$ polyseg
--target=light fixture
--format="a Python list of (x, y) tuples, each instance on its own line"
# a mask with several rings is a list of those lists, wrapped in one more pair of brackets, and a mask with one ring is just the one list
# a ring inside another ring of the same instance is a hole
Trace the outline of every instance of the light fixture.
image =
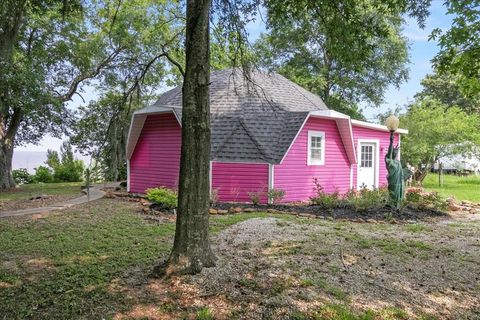
[(395, 115), (391, 115), (386, 119), (385, 124), (390, 132), (394, 132), (398, 129), (399, 125), (399, 120)]

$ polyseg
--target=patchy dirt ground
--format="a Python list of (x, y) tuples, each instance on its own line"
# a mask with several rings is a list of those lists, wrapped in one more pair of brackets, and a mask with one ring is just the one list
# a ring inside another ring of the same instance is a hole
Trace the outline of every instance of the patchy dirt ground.
[[(218, 257), (217, 267), (204, 270), (200, 275), (180, 277), (170, 281), (152, 280), (142, 290), (144, 295), (154, 299), (150, 305), (138, 305), (128, 314), (117, 314), (117, 318), (136, 318), (141, 315), (157, 319), (166, 319), (171, 316), (182, 318), (175, 310), (187, 310), (194, 307), (202, 308), (216, 319), (464, 319), (480, 319), (480, 218), (464, 215), (435, 224), (421, 223), (404, 225), (372, 224), (320, 221), (313, 219), (254, 218), (234, 225), (217, 236), (214, 241), (214, 249)], [(162, 307), (158, 309), (158, 301), (162, 301)], [(167, 314), (163, 308), (169, 305)]]
[(109, 199), (102, 199), (94, 202), (43, 216), (10, 217), (0, 221), (0, 318), (11, 319), (213, 319), (317, 319), (343, 320), (446, 319), (480, 320), (480, 214), (457, 213), (449, 219), (402, 224), (368, 223), (299, 217), (293, 215), (263, 213), (259, 212), (211, 216), (212, 245), (218, 259), (216, 267), (203, 270), (199, 275), (176, 277), (165, 281), (149, 277), (153, 266), (160, 258), (168, 257), (176, 225), (168, 219), (147, 219), (139, 203)]

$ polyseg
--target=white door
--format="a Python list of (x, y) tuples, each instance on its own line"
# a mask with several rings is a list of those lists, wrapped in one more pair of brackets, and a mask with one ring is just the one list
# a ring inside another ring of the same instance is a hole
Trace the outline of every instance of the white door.
[(377, 143), (373, 142), (359, 142), (358, 170), (357, 181), (357, 185), (359, 189), (363, 187), (367, 187), (368, 189), (372, 189), (376, 187), (376, 176), (377, 172), (376, 167), (378, 166), (377, 151)]

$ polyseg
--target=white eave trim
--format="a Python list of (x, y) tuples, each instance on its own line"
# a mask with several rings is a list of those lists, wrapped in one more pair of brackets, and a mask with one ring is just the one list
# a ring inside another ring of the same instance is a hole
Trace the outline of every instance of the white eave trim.
[[(371, 123), (363, 121), (357, 120), (352, 119), (351, 121), (353, 125), (367, 128), (372, 129), (384, 131), (389, 132), (388, 128), (386, 126), (378, 124)], [(399, 128), (400, 129), (397, 129), (395, 133), (406, 134), (408, 134), (408, 130)]]

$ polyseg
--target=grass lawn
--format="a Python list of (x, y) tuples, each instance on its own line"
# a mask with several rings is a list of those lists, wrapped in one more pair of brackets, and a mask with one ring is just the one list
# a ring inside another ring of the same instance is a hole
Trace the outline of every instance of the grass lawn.
[(400, 319), (473, 319), (480, 316), (480, 280), (477, 276), (480, 263), (478, 238), (480, 223), (459, 221), (454, 223), (394, 225), (386, 224), (364, 224), (258, 213), (218, 216), (211, 216), (211, 229), (213, 248), (218, 258), (216, 267), (207, 269), (198, 275), (161, 280), (150, 278), (149, 272), (158, 260), (166, 257), (172, 244), (175, 226), (173, 222), (160, 222), (143, 217), (138, 204), (111, 199), (103, 199), (89, 204), (48, 214), (0, 219), (0, 319), (279, 319), (335, 319), (339, 320)]
[(22, 200), (27, 199), (35, 195), (47, 194), (48, 195), (75, 195), (80, 193), (80, 186), (84, 183), (80, 182), (75, 182), (71, 183), (46, 183), (30, 184), (22, 185), (10, 191), (0, 191), (0, 201)]
[(423, 183), (424, 187), (428, 190), (436, 191), (440, 193), (442, 196), (447, 197), (453, 196), (459, 200), (467, 200), (475, 202), (480, 202), (480, 176), (475, 176), (461, 177), (453, 175), (444, 175), (444, 186), (439, 188), (438, 181), (438, 174), (429, 173)]
[[(6, 191), (0, 191), (0, 211), (16, 210), (21, 209), (46, 206), (66, 200), (77, 197), (82, 195), (80, 186), (84, 183), (81, 182), (77, 182), (73, 183), (50, 183), (46, 184), (42, 183), (22, 185), (12, 190)], [(40, 199), (28, 200), (33, 196), (37, 196), (40, 195), (45, 195), (48, 197)]]

